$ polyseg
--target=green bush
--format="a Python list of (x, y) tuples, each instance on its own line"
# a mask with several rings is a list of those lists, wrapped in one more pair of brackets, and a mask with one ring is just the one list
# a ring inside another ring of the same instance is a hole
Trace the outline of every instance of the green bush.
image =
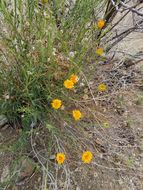
[(94, 27), (97, 20), (95, 17), (94, 10), (96, 6), (100, 3), (100, 0), (78, 0), (72, 8), (66, 4), (64, 0), (47, 1), (49, 2), (39, 4), (37, 0), (27, 0), (29, 1), (16, 0), (11, 4), (4, 0), (2, 0), (0, 7), (3, 29), (0, 33), (1, 37), (1, 61), (0, 66), (1, 70), (0, 81), (0, 113), (6, 115), (10, 122), (23, 122), (26, 126), (33, 121), (43, 120), (51, 115), (53, 111), (51, 107), (51, 101), (56, 98), (60, 99), (68, 105), (73, 103), (69, 99), (67, 89), (64, 88), (63, 83), (70, 75), (74, 73), (78, 74), (84, 65), (97, 57), (95, 54), (95, 49), (98, 43), (98, 39), (94, 39), (94, 34), (99, 32), (99, 29)]

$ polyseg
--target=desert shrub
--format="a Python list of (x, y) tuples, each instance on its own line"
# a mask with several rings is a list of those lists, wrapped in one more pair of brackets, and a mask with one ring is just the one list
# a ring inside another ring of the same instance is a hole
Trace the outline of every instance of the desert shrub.
[[(51, 105), (52, 99), (60, 99), (65, 107), (72, 106), (72, 102), (68, 96), (73, 96), (73, 99), (79, 97), (79, 95), (74, 95), (74, 90), (67, 90), (62, 83), (73, 74), (76, 74), (79, 78), (79, 73), (85, 65), (93, 59), (98, 58), (95, 52), (99, 42), (97, 38), (93, 39), (94, 34), (95, 32), (99, 33), (100, 29), (96, 26), (97, 18), (95, 18), (94, 9), (100, 2), (99, 0), (77, 1), (73, 7), (67, 4), (68, 2), (56, 0), (56, 1), (43, 2), (39, 3), (37, 0), (24, 2), (19, 0), (17, 1), (9, 1), (11, 2), (1, 1), (1, 11), (2, 25), (1, 36), (1, 62), (0, 91), (0, 112), (8, 117), (9, 121), (13, 123), (17, 122), (24, 123), (24, 125), (29, 125), (32, 121), (36, 122), (47, 118), (54, 113)], [(66, 117), (66, 113), (62, 113), (62, 117)], [(92, 23), (91, 20), (95, 20)]]

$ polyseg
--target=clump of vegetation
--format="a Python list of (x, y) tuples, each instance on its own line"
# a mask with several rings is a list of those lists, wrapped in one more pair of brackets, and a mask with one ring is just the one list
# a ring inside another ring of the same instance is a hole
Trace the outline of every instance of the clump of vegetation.
[[(131, 77), (126, 76), (122, 78), (122, 67), (125, 64), (121, 62), (110, 70), (110, 79), (106, 79), (108, 67), (104, 77), (100, 77), (101, 70), (102, 65), (108, 65), (112, 63), (112, 59), (106, 58), (106, 52), (123, 39), (125, 34), (130, 30), (124, 32), (118, 35), (113, 36), (112, 31), (123, 18), (121, 18), (115, 25), (110, 25), (110, 20), (117, 12), (116, 8), (120, 8), (120, 1), (116, 1), (116, 6), (109, 1), (97, 0), (78, 0), (74, 2), (62, 0), (29, 0), (25, 1), (19, 0), (15, 0), (8, 2), (5, 0), (1, 0), (0, 10), (1, 14), (0, 49), (0, 115), (5, 115), (10, 124), (22, 128), (20, 138), (8, 148), (3, 147), (3, 149), (11, 151), (21, 155), (25, 154), (30, 143), (31, 151), (41, 166), (43, 174), (43, 183), (42, 189), (46, 190), (49, 179), (51, 187), (57, 189), (59, 184), (58, 177), (65, 180), (65, 188), (73, 189), (72, 182), (74, 182), (78, 172), (82, 173), (83, 165), (91, 164), (92, 168), (100, 166), (104, 169), (118, 169), (123, 168), (123, 171), (128, 170), (127, 166), (132, 169), (133, 165), (129, 158), (124, 158), (124, 152), (126, 147), (135, 144), (132, 134), (131, 127), (126, 129), (130, 135), (127, 138), (122, 125), (118, 130), (117, 140), (114, 128), (110, 131), (112, 123), (108, 119), (108, 112), (105, 105), (116, 107), (116, 112), (124, 113), (124, 108), (121, 88)], [(37, 141), (40, 143), (40, 151), (43, 150), (45, 154), (42, 158), (35, 148), (39, 149)], [(95, 78), (94, 73), (97, 68), (101, 69), (99, 73)], [(88, 78), (94, 79), (94, 83), (90, 86)], [(71, 165), (75, 169), (75, 177), (71, 169)], [(113, 100), (121, 94), (118, 102)], [(100, 4), (104, 5), (100, 13)], [(106, 12), (102, 19), (101, 12)], [(41, 160), (46, 155), (46, 162)], [(103, 8), (106, 4), (107, 11)], [(138, 98), (140, 103), (143, 98)], [(63, 173), (60, 171), (63, 166)], [(40, 132), (41, 125), (43, 127)], [(114, 166), (110, 165), (114, 162)], [(106, 40), (106, 33), (108, 38)]]
[[(53, 108), (56, 109), (65, 107), (65, 111), (70, 106), (74, 104), (69, 97), (76, 98), (73, 93), (78, 79), (80, 75), (83, 65), (88, 63), (89, 58), (100, 57), (103, 53), (103, 48), (97, 48), (99, 39), (92, 40), (93, 32), (101, 30), (104, 26), (104, 21), (100, 19), (99, 22), (91, 23), (93, 16), (94, 6), (100, 4), (99, 0), (93, 0), (81, 2), (77, 1), (74, 8), (66, 7), (65, 1), (42, 1), (39, 5), (38, 1), (31, 1), (23, 2), (19, 0), (9, 3), (5, 1), (1, 1), (1, 8), (4, 30), (1, 31), (1, 48), (2, 58), (1, 62), (0, 99), (0, 110), (2, 114), (6, 115), (11, 123), (20, 122), (22, 127), (28, 126), (32, 121), (36, 122), (47, 119), (54, 113)], [(76, 120), (81, 117), (79, 112), (73, 110), (73, 116)], [(95, 48), (85, 61), (85, 55), (89, 50), (91, 46)], [(62, 112), (62, 117), (66, 117), (67, 114)], [(99, 88), (106, 88), (103, 85)], [(70, 89), (69, 91), (64, 88)]]

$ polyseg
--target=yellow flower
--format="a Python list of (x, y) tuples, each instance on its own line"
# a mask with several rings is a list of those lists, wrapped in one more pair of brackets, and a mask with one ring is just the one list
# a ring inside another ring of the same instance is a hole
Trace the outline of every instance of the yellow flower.
[(74, 84), (73, 81), (72, 81), (68, 79), (64, 81), (64, 84), (65, 88), (70, 89), (74, 88)]
[(42, 0), (40, 1), (44, 4), (48, 3), (48, 0)]
[(61, 107), (62, 103), (62, 101), (58, 99), (54, 99), (51, 104), (54, 109), (59, 109)]
[(96, 54), (100, 56), (104, 53), (104, 51), (102, 47), (100, 47), (96, 49)]
[(63, 153), (57, 153), (56, 157), (56, 161), (57, 161), (59, 165), (63, 164), (66, 158), (65, 154)]
[(78, 82), (78, 76), (74, 74), (73, 73), (70, 77), (70, 79), (74, 84)]
[(85, 151), (82, 155), (82, 161), (85, 163), (89, 164), (91, 161), (93, 157), (92, 153), (89, 151)]
[(81, 119), (82, 115), (80, 111), (81, 110), (73, 110), (72, 113), (73, 117), (76, 121)]
[(108, 122), (104, 122), (106, 123), (103, 123), (103, 127), (105, 128), (109, 128), (110, 127)]
[(98, 91), (101, 92), (106, 90), (107, 88), (106, 84), (103, 83), (98, 86)]
[(98, 20), (97, 24), (98, 28), (102, 29), (105, 25), (105, 21), (101, 19), (99, 20)]

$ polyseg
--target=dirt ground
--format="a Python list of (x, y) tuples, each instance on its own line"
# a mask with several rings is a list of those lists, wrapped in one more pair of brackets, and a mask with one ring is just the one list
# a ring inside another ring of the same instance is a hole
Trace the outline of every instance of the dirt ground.
[[(115, 89), (114, 85), (114, 91), (109, 92), (114, 98), (110, 99), (110, 95), (105, 102), (103, 95), (97, 97), (98, 101), (98, 105), (100, 108), (96, 115), (100, 117), (101, 112), (106, 119), (107, 118), (110, 124), (110, 128), (104, 129), (89, 126), (88, 128), (83, 128), (87, 139), (91, 142), (91, 147), (96, 153), (95, 159), (92, 166), (80, 166), (76, 168), (72, 165), (70, 170), (74, 172), (71, 178), (71, 187), (68, 189), (83, 190), (134, 190), (143, 190), (143, 99), (142, 72), (143, 72), (141, 63), (138, 64), (127, 69), (126, 71), (122, 67), (120, 70), (120, 76), (116, 75), (116, 78), (111, 77), (117, 84), (116, 88), (120, 87), (120, 91), (118, 91), (118, 95), (113, 96)], [(41, 184), (42, 184), (43, 176), (42, 169), (38, 162), (33, 155), (34, 153), (29, 140), (27, 140), (26, 134), (21, 132), (21, 130), (13, 128), (10, 126), (6, 125), (0, 128), (0, 179), (1, 183), (0, 190), (37, 190), (42, 189)], [(109, 80), (112, 68), (111, 64), (100, 67), (102, 69), (102, 73), (99, 77), (108, 77)], [(134, 75), (133, 77), (127, 78), (125, 86), (121, 86), (117, 77), (120, 78), (129, 74), (129, 70), (133, 71)], [(47, 157), (46, 152), (42, 153), (43, 147), (38, 140), (39, 145), (38, 145), (37, 150), (43, 157), (41, 155), (41, 161), (44, 165)], [(57, 189), (66, 189), (64, 186), (64, 178), (57, 179), (59, 185)], [(45, 138), (45, 132), (41, 133), (41, 128), (40, 131), (36, 132), (38, 139), (43, 139)], [(92, 87), (94, 92), (94, 83)], [(91, 104), (91, 109), (94, 108)], [(101, 97), (102, 101), (98, 98)]]

